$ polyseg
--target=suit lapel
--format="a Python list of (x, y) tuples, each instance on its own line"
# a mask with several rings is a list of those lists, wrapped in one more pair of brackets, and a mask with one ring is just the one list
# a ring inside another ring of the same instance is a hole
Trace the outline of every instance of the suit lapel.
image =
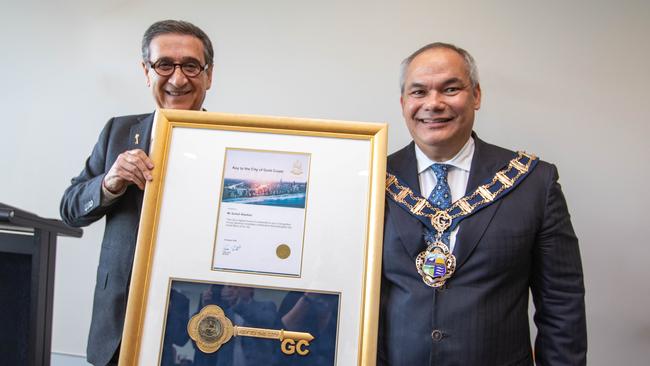
[[(462, 221), (460, 225), (454, 249), (454, 255), (456, 256), (457, 268), (462, 266), (474, 250), (491, 222), (501, 203), (499, 200)], [(493, 178), (497, 171), (504, 167), (508, 163), (509, 159), (504, 159), (496, 154), (490, 146), (473, 134), (475, 141), (475, 149), (472, 161), (466, 192), (468, 194), (473, 191), (480, 185)]]
[(401, 150), (397, 152), (391, 160), (388, 168), (390, 172), (394, 174), (398, 177), (405, 183), (418, 195), (420, 195), (420, 189), (417, 168), (417, 160), (415, 154), (414, 142), (412, 142)]
[[(403, 245), (411, 257), (415, 258), (421, 251), (425, 249), (423, 240), (424, 226), (420, 221), (408, 213), (389, 199), (388, 201), (390, 206), (391, 216), (394, 220), (396, 230), (400, 238)], [(415, 156), (414, 143), (412, 142), (407, 146), (396, 153), (389, 161), (389, 171), (399, 177), (406, 185), (413, 190), (415, 194), (420, 195), (420, 189), (417, 168), (417, 161)]]
[[(129, 150), (136, 149), (141, 149), (149, 155), (150, 144), (154, 113), (140, 117), (139, 117), (138, 121), (131, 127), (129, 137)], [(136, 199), (138, 208), (141, 210), (144, 193), (138, 189), (137, 190)]]
[(141, 149), (149, 154), (150, 141), (154, 114), (145, 115), (139, 118), (138, 122), (133, 125), (130, 130), (129, 139), (129, 150), (136, 149)]

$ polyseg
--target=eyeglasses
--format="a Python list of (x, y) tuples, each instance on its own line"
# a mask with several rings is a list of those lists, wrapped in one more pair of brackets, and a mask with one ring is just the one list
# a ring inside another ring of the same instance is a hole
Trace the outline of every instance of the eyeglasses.
[(180, 67), (181, 71), (185, 76), (190, 78), (198, 76), (201, 72), (205, 71), (209, 66), (209, 64), (201, 65), (197, 62), (192, 61), (181, 63), (175, 63), (168, 60), (163, 59), (157, 61), (154, 63), (148, 62), (149, 66), (160, 76), (170, 76), (176, 71), (176, 67)]

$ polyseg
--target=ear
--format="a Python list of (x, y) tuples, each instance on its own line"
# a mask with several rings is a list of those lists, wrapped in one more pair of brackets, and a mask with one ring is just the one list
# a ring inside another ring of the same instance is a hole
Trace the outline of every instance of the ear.
[(207, 81), (207, 85), (206, 90), (209, 90), (211, 86), (212, 82), (212, 76), (213, 68), (214, 64), (211, 64), (206, 71)]
[(150, 87), (151, 85), (151, 81), (148, 70), (147, 66), (144, 61), (140, 63), (143, 69), (146, 79), (146, 83), (147, 87)]
[(481, 101), (481, 94), (482, 96), (480, 84), (477, 84), (475, 88), (474, 86), (472, 93), (473, 93), (474, 101), (474, 110), (478, 110), (480, 109)]

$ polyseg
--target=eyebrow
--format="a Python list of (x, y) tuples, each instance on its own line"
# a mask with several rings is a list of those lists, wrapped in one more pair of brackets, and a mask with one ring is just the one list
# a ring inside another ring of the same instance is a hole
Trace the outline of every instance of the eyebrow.
[[(201, 61), (193, 57), (182, 57), (179, 62), (182, 63), (191, 62), (195, 62), (199, 64), (201, 64)], [(156, 62), (163, 61), (171, 62), (174, 63), (176, 62), (173, 58), (164, 56), (157, 59)]]
[(407, 88), (405, 89), (413, 89), (422, 88), (426, 88), (426, 85), (422, 83), (416, 82), (412, 82), (414, 83), (409, 84)]
[(446, 80), (441, 84), (446, 85), (457, 83), (465, 84), (463, 83), (465, 82), (461, 79), (456, 77), (454, 77), (447, 80)]
[[(464, 86), (466, 85), (465, 81), (460, 78), (456, 77), (453, 77), (443, 81), (440, 85), (443, 87), (447, 86), (451, 84), (459, 83), (463, 85)], [(418, 82), (414, 82), (410, 84), (404, 89), (406, 89), (410, 90), (414, 89), (423, 88), (427, 88), (427, 84)]]

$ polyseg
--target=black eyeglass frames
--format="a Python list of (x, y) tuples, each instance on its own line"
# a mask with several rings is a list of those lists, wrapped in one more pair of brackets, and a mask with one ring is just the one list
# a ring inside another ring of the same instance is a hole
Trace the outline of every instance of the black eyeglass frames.
[(180, 67), (182, 73), (187, 77), (195, 77), (208, 68), (210, 64), (201, 65), (197, 62), (191, 61), (180, 63), (175, 63), (168, 60), (159, 60), (154, 63), (148, 62), (148, 64), (158, 75), (163, 76), (170, 76), (176, 71), (176, 67)]

